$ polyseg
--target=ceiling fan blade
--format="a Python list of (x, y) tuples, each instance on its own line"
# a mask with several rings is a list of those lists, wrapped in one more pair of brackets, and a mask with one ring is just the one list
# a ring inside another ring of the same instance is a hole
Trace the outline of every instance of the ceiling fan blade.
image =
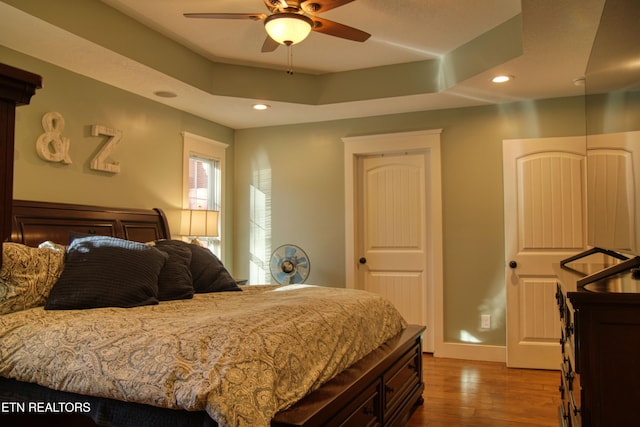
[(286, 0), (264, 0), (264, 2), (269, 10), (273, 13), (274, 12), (278, 10), (278, 9), (283, 10), (289, 7), (289, 6)]
[(314, 16), (312, 19), (314, 23), (312, 30), (318, 32), (354, 41), (363, 42), (367, 40), (371, 35), (368, 33), (358, 29), (332, 21)]
[(271, 37), (267, 36), (263, 44), (261, 51), (262, 53), (266, 53), (275, 51), (280, 44), (271, 38)]
[(339, 7), (354, 1), (355, 0), (304, 0), (300, 2), (300, 6), (304, 12), (314, 15), (320, 13)]
[(201, 13), (186, 13), (182, 15), (187, 18), (219, 19), (250, 19), (255, 21), (264, 20), (268, 15), (260, 13)]

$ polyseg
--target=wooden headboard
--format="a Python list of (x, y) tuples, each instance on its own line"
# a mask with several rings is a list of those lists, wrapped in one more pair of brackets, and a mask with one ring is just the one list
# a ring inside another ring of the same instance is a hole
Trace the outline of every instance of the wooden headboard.
[(68, 244), (70, 232), (111, 236), (141, 242), (171, 238), (168, 224), (164, 212), (160, 209), (126, 209), (70, 204), (14, 200), (12, 210), (12, 229), (10, 241), (20, 243), (34, 247), (47, 240), (62, 244)]

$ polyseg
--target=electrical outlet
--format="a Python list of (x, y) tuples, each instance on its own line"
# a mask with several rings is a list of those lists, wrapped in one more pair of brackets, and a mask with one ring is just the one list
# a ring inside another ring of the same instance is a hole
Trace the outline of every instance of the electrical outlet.
[(485, 314), (481, 315), (481, 328), (484, 329), (490, 329), (491, 327), (491, 315), (489, 314)]

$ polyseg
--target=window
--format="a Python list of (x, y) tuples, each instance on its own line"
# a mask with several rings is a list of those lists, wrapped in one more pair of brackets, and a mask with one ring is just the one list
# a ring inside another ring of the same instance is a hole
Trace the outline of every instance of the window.
[(250, 187), (250, 260), (249, 283), (254, 284), (265, 284), (271, 282), (270, 268), (269, 264), (271, 251), (271, 169), (263, 169), (254, 172), (252, 185)]
[[(188, 209), (201, 210), (213, 210), (220, 211), (221, 206), (220, 195), (221, 190), (220, 185), (220, 162), (215, 159), (206, 159), (194, 154), (189, 156), (189, 174)], [(219, 257), (221, 256), (220, 237), (193, 236), (196, 237), (214, 253)]]
[(214, 253), (220, 258), (223, 259), (224, 209), (224, 187), (223, 183), (225, 152), (227, 145), (216, 141), (189, 133), (183, 132), (183, 208), (190, 209), (216, 210), (220, 212), (219, 219), (219, 237), (204, 237), (196, 236)]
[(215, 159), (206, 159), (197, 155), (189, 154), (189, 182), (188, 205), (188, 209), (195, 209), (220, 210), (220, 162)]

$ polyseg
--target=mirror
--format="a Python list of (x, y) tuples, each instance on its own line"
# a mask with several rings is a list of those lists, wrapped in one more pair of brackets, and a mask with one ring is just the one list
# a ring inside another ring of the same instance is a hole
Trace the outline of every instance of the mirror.
[(602, 15), (585, 74), (585, 107), (587, 154), (587, 191), (588, 245), (634, 255), (640, 255), (640, 2), (624, 0), (606, 0)]

